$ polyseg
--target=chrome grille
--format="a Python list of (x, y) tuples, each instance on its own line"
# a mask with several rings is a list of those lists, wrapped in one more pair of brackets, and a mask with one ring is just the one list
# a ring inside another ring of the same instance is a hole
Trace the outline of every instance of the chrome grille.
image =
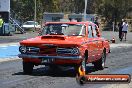
[(79, 52), (77, 48), (57, 48), (56, 50), (57, 54), (79, 54)]
[(40, 54), (56, 54), (56, 46), (42, 46), (40, 49)]
[(28, 53), (39, 53), (40, 52), (40, 48), (36, 47), (26, 47), (27, 54)]

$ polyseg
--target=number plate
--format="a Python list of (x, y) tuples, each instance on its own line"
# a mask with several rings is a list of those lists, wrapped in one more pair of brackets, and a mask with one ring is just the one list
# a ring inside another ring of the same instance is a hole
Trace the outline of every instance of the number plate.
[(48, 59), (42, 59), (42, 63), (44, 63), (48, 62)]
[(49, 63), (54, 61), (54, 59), (42, 59), (42, 63)]

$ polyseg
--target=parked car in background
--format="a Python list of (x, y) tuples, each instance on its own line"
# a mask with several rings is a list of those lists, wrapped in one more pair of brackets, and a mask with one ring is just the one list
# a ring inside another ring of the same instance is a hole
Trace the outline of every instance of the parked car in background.
[(26, 29), (30, 29), (35, 27), (36, 29), (40, 29), (41, 27), (42, 26), (37, 23), (39, 22), (31, 21), (26, 21), (28, 22), (23, 23), (22, 28)]
[(104, 69), (106, 60), (106, 57), (110, 50), (110, 48), (109, 41), (101, 36), (98, 28), (97, 25), (91, 22), (49, 22), (45, 23), (45, 26), (42, 31), (41, 36), (21, 41), (20, 44), (19, 50), (21, 54), (17, 55), (23, 60), (23, 69), (24, 73), (29, 74), (31, 74), (34, 66), (43, 65), (49, 66), (52, 69), (57, 69), (58, 66), (71, 66), (75, 67), (75, 70), (79, 68), (81, 66), (83, 67), (83, 71), (85, 71), (86, 67), (86, 64), (91, 63), (94, 65), (95, 69)]

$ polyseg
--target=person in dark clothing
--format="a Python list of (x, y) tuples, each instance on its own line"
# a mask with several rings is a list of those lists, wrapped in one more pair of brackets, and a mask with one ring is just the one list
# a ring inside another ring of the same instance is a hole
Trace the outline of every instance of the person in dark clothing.
[(122, 23), (121, 21), (118, 25), (119, 29), (119, 38), (121, 42), (122, 40)]
[(98, 27), (99, 29), (99, 26), (98, 17), (96, 17), (94, 22)]
[(123, 23), (123, 19), (121, 22), (120, 21), (118, 25), (119, 31), (119, 40), (122, 41), (122, 31), (123, 25), (122, 27)]

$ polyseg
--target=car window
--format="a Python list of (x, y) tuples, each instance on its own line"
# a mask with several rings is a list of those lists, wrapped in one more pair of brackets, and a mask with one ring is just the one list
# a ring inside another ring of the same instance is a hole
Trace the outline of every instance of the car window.
[(85, 31), (86, 30), (84, 25), (80, 24), (48, 24), (44, 27), (42, 35), (43, 34), (45, 35), (50, 34), (62, 34), (68, 36), (84, 36), (86, 34)]
[(86, 33), (86, 26), (82, 26), (81, 30), (79, 34), (80, 35), (85, 35)]
[(93, 37), (92, 30), (92, 26), (90, 24), (88, 27), (88, 38), (92, 38)]
[(93, 32), (93, 37), (97, 37), (97, 35), (96, 26), (94, 25), (92, 26)]

